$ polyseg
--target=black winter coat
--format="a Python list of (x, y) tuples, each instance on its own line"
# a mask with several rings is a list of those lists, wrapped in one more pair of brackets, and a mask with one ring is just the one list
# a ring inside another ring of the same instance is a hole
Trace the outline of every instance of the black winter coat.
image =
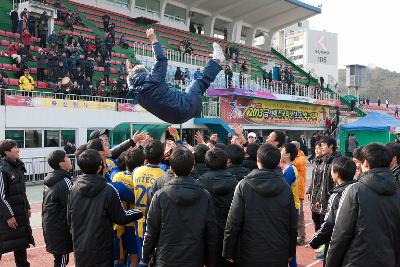
[[(24, 174), (26, 170), (23, 162), (19, 160), (15, 161), (5, 157), (0, 162), (0, 254), (17, 250), (28, 248), (30, 244), (34, 245), (34, 241), (28, 215), (28, 210), (30, 210), (30, 206), (26, 194), (25, 179)], [(10, 229), (6, 221), (14, 216), (18, 225), (17, 229)]]
[(365, 173), (359, 178), (359, 182), (348, 186), (343, 193), (340, 201), (335, 225), (326, 260), (326, 267), (349, 266), (375, 267), (379, 266), (392, 267), (399, 266), (400, 248), (400, 193), (396, 188), (392, 173), (389, 168), (377, 168)]
[(236, 188), (226, 224), (224, 240), (223, 256), (228, 259), (234, 259), (242, 267), (258, 267), (263, 266), (284, 267), (288, 267), (288, 258), (295, 255), (296, 248), (297, 228), (297, 212), (295, 208), (291, 189), (285, 181), (281, 169), (270, 170), (263, 169), (261, 170), (254, 170), (241, 181)]
[(244, 177), (250, 173), (250, 170), (247, 168), (241, 165), (232, 165), (227, 168), (227, 169), (236, 179), (237, 181), (241, 181)]
[[(312, 211), (322, 214), (326, 214), (328, 206), (328, 201), (330, 196), (330, 192), (333, 190), (334, 184), (331, 175), (331, 164), (334, 159), (341, 156), (340, 152), (336, 151), (331, 154), (330, 156), (326, 156), (321, 159), (316, 160), (316, 165), (313, 170), (313, 174), (311, 186), (311, 207)], [(320, 203), (321, 207), (319, 208), (317, 207), (316, 203)]]
[(178, 266), (193, 267), (202, 267), (206, 265), (209, 267), (217, 267), (216, 262), (217, 257), (216, 250), (217, 243), (216, 238), (217, 233), (215, 212), (210, 194), (205, 190), (191, 177), (178, 177), (173, 179), (164, 186), (164, 188), (156, 192), (151, 202), (146, 223), (147, 227), (144, 239), (143, 250), (143, 259), (145, 263), (149, 262), (154, 253), (155, 266), (160, 267), (174, 267)]
[(69, 191), (72, 187), (71, 176), (69, 172), (60, 169), (52, 171), (44, 178), (44, 187), (42, 207), (42, 222), (43, 234), (46, 245), (46, 250), (50, 253), (58, 255), (67, 254), (73, 251), (72, 239), (67, 221), (67, 208)]
[(324, 222), (319, 230), (315, 233), (310, 242), (310, 246), (315, 249), (316, 249), (325, 243), (325, 256), (327, 253), (328, 249), (334, 227), (340, 199), (344, 190), (350, 185), (357, 181), (350, 181), (337, 186), (333, 190), (331, 195), (329, 199), (328, 207), (328, 211), (325, 217)]
[(124, 211), (116, 189), (105, 181), (105, 177), (98, 175), (83, 175), (78, 177), (70, 192), (70, 197), (68, 205), (68, 220), (71, 231), (74, 247), (75, 267), (113, 267), (113, 254), (114, 242), (113, 223), (120, 225), (124, 225), (134, 221), (142, 217), (142, 212), (135, 210)]
[(258, 169), (257, 162), (256, 160), (250, 159), (245, 159), (242, 164), (242, 166), (248, 169), (249, 169), (250, 172), (255, 169)]
[(196, 163), (194, 167), (194, 168), (198, 174), (200, 176), (204, 174), (205, 172), (209, 170), (205, 164), (206, 163)]

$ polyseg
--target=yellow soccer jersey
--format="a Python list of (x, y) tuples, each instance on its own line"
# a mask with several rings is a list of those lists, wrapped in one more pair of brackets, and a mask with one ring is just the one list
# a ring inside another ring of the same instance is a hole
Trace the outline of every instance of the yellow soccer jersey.
[[(116, 174), (115, 174), (113, 178), (112, 182), (119, 182), (123, 183), (126, 187), (134, 193), (134, 187), (133, 183), (132, 174), (127, 172), (120, 172)], [(135, 207), (135, 206), (131, 204), (127, 204), (126, 202), (122, 202), (125, 209), (134, 209)], [(127, 226), (134, 226), (134, 222), (127, 224)]]
[(136, 169), (133, 176), (133, 181), (135, 200), (135, 208), (141, 210), (144, 216), (139, 220), (135, 223), (136, 225), (137, 236), (143, 239), (145, 231), (145, 223), (147, 215), (147, 209), (150, 204), (148, 197), (148, 190), (152, 187), (156, 180), (166, 173), (158, 166), (152, 165), (146, 165)]

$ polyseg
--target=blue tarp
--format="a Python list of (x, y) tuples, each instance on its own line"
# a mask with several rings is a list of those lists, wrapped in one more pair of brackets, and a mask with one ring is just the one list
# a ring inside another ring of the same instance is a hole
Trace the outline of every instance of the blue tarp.
[(389, 115), (384, 113), (375, 112), (371, 112), (367, 114), (367, 115), (360, 119), (352, 123), (345, 125), (344, 124), (341, 128), (342, 130), (351, 131), (359, 130), (380, 131), (389, 131), (391, 127), (400, 127), (400, 121)]

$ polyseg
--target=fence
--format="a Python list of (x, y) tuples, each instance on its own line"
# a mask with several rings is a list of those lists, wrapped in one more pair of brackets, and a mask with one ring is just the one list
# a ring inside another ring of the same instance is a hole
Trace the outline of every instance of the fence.
[[(47, 174), (52, 170), (50, 166), (48, 165), (47, 161), (47, 157), (34, 157), (30, 158), (21, 158), (21, 161), (24, 162), (26, 170), (25, 177), (27, 185), (28, 184), (41, 183), (44, 179)], [(80, 174), (80, 171), (76, 164), (76, 160), (74, 155), (68, 155), (70, 158), (72, 163), (73, 169), (72, 173), (74, 178), (75, 177)]]

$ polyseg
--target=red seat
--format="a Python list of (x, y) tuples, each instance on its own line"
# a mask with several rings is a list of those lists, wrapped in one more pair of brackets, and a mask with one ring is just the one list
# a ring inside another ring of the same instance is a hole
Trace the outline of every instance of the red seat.
[(47, 87), (47, 83), (39, 81), (37, 83), (37, 88), (44, 89), (48, 88)]
[(0, 36), (6, 36), (6, 31), (2, 30), (0, 30)]
[(21, 69), (15, 66), (13, 64), (11, 70), (14, 72), (19, 72), (20, 70)]
[(11, 43), (7, 40), (0, 40), (0, 44), (3, 46), (7, 46), (7, 48), (10, 44)]
[(10, 64), (8, 64), (4, 63), (2, 66), (3, 68), (7, 70), (11, 70), (12, 72), (12, 67), (14, 67)]
[(33, 74), (37, 74), (37, 68), (30, 68), (30, 73)]
[(8, 83), (9, 81), (9, 85), (14, 86), (18, 86), (19, 85), (19, 81), (20, 80), (16, 79), (9, 78), (8, 81), (9, 79)]
[(10, 32), (6, 32), (5, 35), (6, 33), (6, 37), (10, 38), (14, 38), (14, 33)]

